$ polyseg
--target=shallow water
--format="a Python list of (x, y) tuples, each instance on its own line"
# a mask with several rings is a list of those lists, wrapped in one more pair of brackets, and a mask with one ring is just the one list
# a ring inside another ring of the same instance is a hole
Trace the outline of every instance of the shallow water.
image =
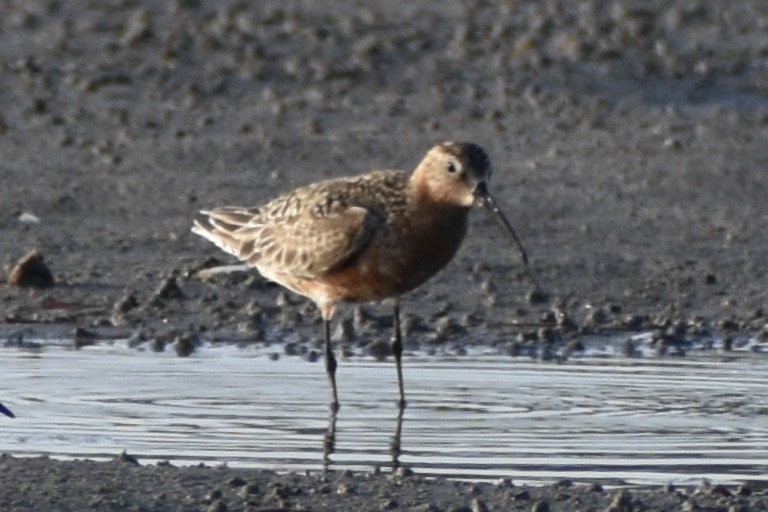
[[(727, 359), (716, 356), (665, 359), (609, 357), (586, 357), (559, 364), (496, 356), (434, 357), (412, 355), (403, 359), (408, 403), (402, 422), (400, 464), (420, 474), (479, 480), (509, 478), (517, 482), (539, 483), (564, 478), (639, 483), (697, 483), (702, 476), (717, 482), (768, 480), (768, 380), (765, 376), (766, 359), (758, 353)], [(145, 463), (164, 459), (176, 464), (206, 463), (288, 470), (322, 470), (326, 432), (329, 427), (328, 391), (323, 364), (285, 357), (273, 362), (262, 352), (230, 346), (204, 348), (189, 358), (132, 350), (119, 343), (77, 350), (51, 345), (37, 351), (0, 348), (0, 400), (18, 415), (16, 419), (0, 417), (0, 450), (15, 455), (49, 454), (59, 457), (112, 458), (125, 449)], [(330, 468), (369, 470), (394, 464), (390, 445), (398, 427), (394, 365), (360, 358), (341, 361), (337, 377), (342, 405), (335, 424), (335, 452), (327, 454)]]

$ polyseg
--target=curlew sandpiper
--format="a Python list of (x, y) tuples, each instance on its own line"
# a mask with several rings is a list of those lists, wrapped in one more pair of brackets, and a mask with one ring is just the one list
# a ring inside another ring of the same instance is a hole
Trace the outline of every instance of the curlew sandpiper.
[(485, 151), (474, 143), (444, 142), (432, 148), (412, 173), (388, 170), (322, 181), (302, 187), (257, 207), (223, 207), (201, 212), (202, 216), (195, 221), (192, 230), (255, 268), (265, 277), (313, 301), (321, 311), (324, 327), (326, 368), (332, 395), (331, 407), (335, 413), (339, 405), (335, 376), (337, 365), (331, 341), (330, 320), (339, 302), (366, 302), (394, 298), (394, 331), (391, 349), (395, 359), (401, 408), (406, 406), (401, 361), (403, 348), (399, 315), (398, 297), (422, 284), (441, 269), (454, 257), (466, 234), (470, 208), (476, 204), (484, 206), (510, 235), (518, 247), (527, 270), (528, 260), (524, 249), (513, 229), (488, 191), (491, 163)]

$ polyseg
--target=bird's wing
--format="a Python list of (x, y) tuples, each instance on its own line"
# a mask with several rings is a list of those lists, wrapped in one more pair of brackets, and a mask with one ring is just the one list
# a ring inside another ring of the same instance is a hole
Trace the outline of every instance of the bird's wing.
[(381, 223), (381, 217), (367, 208), (346, 203), (343, 196), (335, 196), (331, 193), (310, 195), (311, 201), (294, 193), (278, 198), (259, 208), (227, 207), (201, 212), (204, 217), (195, 221), (193, 231), (249, 264), (287, 274), (309, 278), (317, 277), (329, 271), (340, 268), (353, 259), (367, 244)]

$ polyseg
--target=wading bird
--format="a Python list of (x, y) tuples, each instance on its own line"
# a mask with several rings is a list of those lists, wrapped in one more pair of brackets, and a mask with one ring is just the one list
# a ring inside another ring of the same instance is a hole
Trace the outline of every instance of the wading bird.
[(322, 315), (325, 340), (325, 362), (332, 395), (331, 407), (335, 412), (339, 405), (335, 375), (337, 364), (331, 341), (330, 320), (340, 302), (359, 303), (394, 298), (394, 328), (392, 350), (396, 364), (401, 409), (405, 404), (401, 359), (403, 349), (399, 315), (399, 296), (419, 286), (439, 271), (454, 257), (467, 232), (469, 210), (474, 205), (483, 205), (509, 234), (517, 245), (527, 269), (527, 255), (513, 229), (487, 190), (492, 168), (485, 150), (473, 143), (444, 142), (432, 148), (412, 173), (387, 170), (323, 181), (299, 188), (258, 207), (223, 207), (201, 212), (202, 217), (196, 220), (192, 230), (258, 270), (263, 276), (313, 301)]

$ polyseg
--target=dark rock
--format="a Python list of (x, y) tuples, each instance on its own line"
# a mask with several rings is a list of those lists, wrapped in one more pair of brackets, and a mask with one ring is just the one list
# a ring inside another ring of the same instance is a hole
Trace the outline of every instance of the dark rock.
[(174, 350), (179, 357), (187, 357), (193, 353), (202, 343), (200, 339), (196, 333), (188, 332), (177, 336), (174, 340)]
[(593, 308), (587, 315), (585, 319), (585, 323), (590, 326), (597, 326), (605, 324), (609, 322), (611, 318), (609, 314), (605, 310), (601, 308)]
[(228, 512), (228, 508), (226, 504), (223, 500), (218, 499), (218, 500), (213, 501), (210, 505), (206, 510), (206, 512)]
[(489, 508), (484, 502), (477, 498), (475, 498), (471, 501), (470, 508), (471, 512), (489, 512)]
[(245, 485), (246, 481), (239, 477), (233, 477), (226, 481), (228, 486), (233, 487), (241, 487)]
[(222, 493), (219, 489), (214, 489), (207, 493), (204, 499), (208, 502), (212, 502), (221, 498), (223, 494)]
[(631, 330), (640, 330), (646, 322), (646, 320), (643, 316), (639, 315), (628, 315), (623, 321), (621, 325), (625, 328)]
[(399, 467), (395, 473), (396, 476), (399, 477), (403, 478), (412, 477), (414, 474), (413, 470), (409, 468), (403, 467)]
[(632, 496), (628, 490), (621, 490), (614, 494), (610, 506), (609, 504), (609, 509), (620, 511), (629, 511), (633, 510), (632, 500)]
[(387, 341), (379, 340), (369, 344), (366, 348), (369, 354), (374, 357), (378, 361), (385, 361), (388, 356), (392, 354), (391, 345)]
[(126, 313), (138, 307), (139, 303), (134, 294), (130, 292), (128, 292), (116, 302), (114, 306), (114, 311), (120, 313)]
[(260, 489), (258, 485), (252, 483), (250, 484), (246, 484), (241, 487), (237, 493), (239, 497), (245, 500), (249, 499), (253, 495), (260, 494)]
[(724, 331), (731, 332), (739, 330), (739, 326), (738, 322), (732, 319), (724, 319), (719, 322), (719, 326), (720, 330)]
[(555, 316), (557, 325), (561, 330), (566, 331), (572, 331), (578, 329), (578, 325), (571, 317), (567, 312), (561, 309), (557, 309), (555, 312)]
[(185, 298), (184, 294), (179, 286), (175, 277), (167, 277), (161, 284), (155, 292), (153, 297), (161, 299), (180, 300)]
[(20, 259), (16, 265), (11, 271), (8, 278), (8, 283), (15, 286), (44, 288), (53, 287), (55, 283), (53, 276), (49, 268), (44, 261), (42, 254), (38, 250), (33, 250)]
[(149, 341), (149, 337), (147, 335), (144, 331), (137, 331), (132, 333), (128, 340), (128, 348), (137, 348)]
[(127, 451), (123, 451), (119, 457), (116, 460), (121, 463), (127, 463), (129, 464), (138, 465), (139, 463), (137, 458), (128, 454)]
[(529, 491), (526, 489), (518, 489), (520, 490), (515, 490), (512, 495), (514, 501), (528, 501), (531, 499), (531, 495)]
[(77, 327), (74, 332), (74, 346), (78, 349), (87, 346), (94, 345), (98, 339), (98, 335), (93, 332), (80, 327)]
[(526, 294), (526, 302), (531, 305), (542, 304), (549, 302), (549, 295), (545, 292), (537, 287), (529, 290)]

